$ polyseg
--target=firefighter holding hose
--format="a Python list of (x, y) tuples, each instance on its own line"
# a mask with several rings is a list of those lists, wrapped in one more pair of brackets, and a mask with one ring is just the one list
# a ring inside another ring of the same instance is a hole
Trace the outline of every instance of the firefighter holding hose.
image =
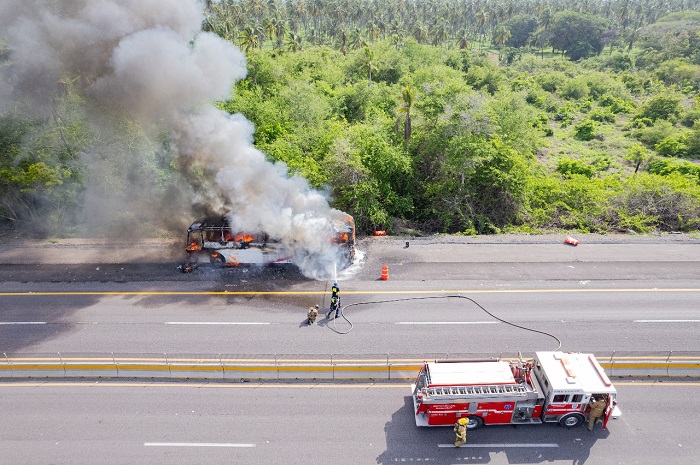
[(310, 326), (311, 325), (315, 324), (317, 316), (318, 316), (319, 305), (318, 304), (311, 307), (310, 307), (307, 313), (307, 322)]
[(339, 287), (337, 283), (338, 282), (334, 282), (332, 289), (332, 293), (331, 297), (330, 306), (328, 313), (326, 315), (326, 319), (330, 318), (330, 316), (335, 310), (335, 318), (338, 318), (339, 314), (340, 307), (339, 292)]

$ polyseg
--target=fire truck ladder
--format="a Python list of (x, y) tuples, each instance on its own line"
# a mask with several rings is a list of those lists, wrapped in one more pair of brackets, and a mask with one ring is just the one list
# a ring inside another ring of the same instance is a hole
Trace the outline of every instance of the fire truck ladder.
[(430, 387), (426, 388), (426, 393), (428, 397), (435, 396), (483, 396), (507, 394), (511, 394), (515, 396), (523, 396), (527, 395), (527, 390), (523, 384), (509, 384), (507, 385), (487, 385), (465, 386), (456, 386)]

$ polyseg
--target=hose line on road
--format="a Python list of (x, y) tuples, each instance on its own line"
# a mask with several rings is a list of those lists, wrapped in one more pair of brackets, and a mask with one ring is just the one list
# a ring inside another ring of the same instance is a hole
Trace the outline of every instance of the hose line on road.
[(493, 318), (505, 324), (524, 330), (544, 335), (552, 338), (557, 341), (558, 345), (555, 351), (559, 350), (562, 344), (561, 340), (554, 335), (550, 333), (516, 324), (501, 318), (490, 312), (472, 298), (457, 294), (459, 295), (434, 296), (414, 297), (373, 301), (367, 301), (348, 304), (340, 307), (340, 316), (351, 326), (346, 331), (342, 331), (336, 328), (335, 322), (338, 318), (333, 319), (333, 325), (328, 325), (331, 330), (341, 335), (348, 334), (353, 328), (352, 322), (345, 316), (344, 312), (346, 308), (354, 306), (395, 302), (419, 300), (456, 298), (465, 299), (473, 303), (484, 312)]

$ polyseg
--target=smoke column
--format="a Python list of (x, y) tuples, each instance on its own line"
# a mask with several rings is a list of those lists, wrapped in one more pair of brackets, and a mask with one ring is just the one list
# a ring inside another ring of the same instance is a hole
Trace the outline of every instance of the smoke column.
[[(233, 84), (246, 76), (246, 56), (232, 45), (213, 34), (201, 31), (204, 7), (196, 0), (5, 0), (0, 3), (0, 26), (12, 51), (11, 64), (2, 83), (0, 111), (20, 100), (37, 116), (46, 116), (53, 98), (61, 92), (60, 80), (70, 79), (76, 91), (86, 101), (95, 120), (116, 132), (113, 122), (121, 117), (137, 122), (151, 135), (167, 133), (175, 143), (174, 157), (197, 163), (216, 175), (211, 179), (215, 191), (187, 200), (210, 202), (213, 210), (225, 205), (233, 210), (232, 222), (239, 229), (262, 231), (294, 248), (296, 262), (305, 275), (318, 278), (331, 275), (335, 262), (335, 249), (326, 239), (332, 221), (343, 216), (342, 212), (329, 207), (327, 199), (301, 178), (289, 176), (286, 164), (271, 164), (252, 144), (254, 128), (242, 115), (230, 115), (215, 108), (211, 102), (229, 98)], [(173, 206), (191, 215), (190, 205)], [(166, 203), (168, 199), (153, 199), (151, 206)], [(94, 154), (82, 154), (88, 165)], [(134, 201), (120, 208), (137, 208)], [(197, 188), (188, 186), (193, 197)], [(114, 176), (124, 176), (117, 169)]]

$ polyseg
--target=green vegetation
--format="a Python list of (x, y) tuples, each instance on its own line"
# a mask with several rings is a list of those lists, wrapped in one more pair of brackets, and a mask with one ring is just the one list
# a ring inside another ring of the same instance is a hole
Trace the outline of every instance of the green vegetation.
[[(249, 75), (234, 88), (231, 100), (216, 103), (222, 111), (244, 114), (256, 127), (254, 144), (272, 160), (286, 163), (292, 173), (307, 178), (312, 186), (332, 192), (333, 206), (354, 215), (360, 232), (373, 231), (476, 234), (524, 231), (570, 230), (584, 232), (635, 231), (700, 231), (700, 12), (678, 11), (699, 2), (664, 2), (663, 7), (638, 1), (620, 2), (595, 1), (462, 3), (455, 0), (428, 2), (350, 0), (305, 2), (300, 0), (261, 2), (223, 0), (209, 5), (205, 28), (235, 43), (247, 52)], [(77, 211), (85, 169), (76, 154), (99, 143), (88, 133), (78, 110), (63, 111), (62, 120), (28, 121), (8, 112), (0, 121), (0, 221), (28, 227), (35, 218), (48, 216), (66, 231)], [(165, 185), (177, 168), (163, 164), (152, 147), (139, 166)]]

